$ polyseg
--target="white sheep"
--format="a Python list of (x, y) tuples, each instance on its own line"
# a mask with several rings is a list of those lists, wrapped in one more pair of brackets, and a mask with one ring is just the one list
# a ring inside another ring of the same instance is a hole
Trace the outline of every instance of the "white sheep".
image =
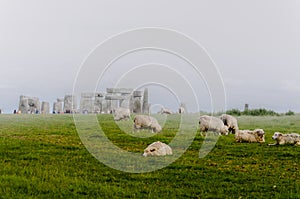
[(134, 130), (141, 129), (150, 129), (155, 132), (157, 133), (161, 131), (162, 129), (160, 125), (156, 119), (156, 118), (146, 115), (136, 115), (134, 119)]
[(172, 114), (174, 113), (170, 110), (165, 108), (162, 108), (160, 113), (163, 114)]
[(114, 110), (114, 120), (117, 121), (121, 121), (119, 120), (130, 118), (130, 110), (127, 108), (123, 108), (121, 107)]
[(263, 129), (256, 129), (254, 130), (238, 130), (236, 134), (235, 133), (235, 138), (236, 142), (244, 142), (255, 143), (253, 142), (264, 143), (265, 141), (265, 133)]
[(228, 135), (228, 127), (224, 125), (224, 124), (221, 119), (213, 116), (212, 116), (205, 115), (200, 117), (199, 124), (200, 132), (204, 132), (211, 131), (218, 133), (220, 134), (218, 135)]
[(272, 137), (276, 142), (273, 144), (269, 144), (269, 146), (276, 145), (290, 144), (294, 144), (300, 146), (300, 135), (295, 133), (287, 134), (283, 134), (279, 132), (275, 132), (273, 136)]
[(226, 125), (228, 128), (229, 132), (233, 133), (234, 134), (239, 130), (238, 125), (237, 119), (234, 117), (230, 115), (226, 114), (222, 114), (220, 118), (223, 122), (225, 126)]
[(172, 151), (171, 147), (166, 144), (159, 141), (158, 141), (156, 142), (155, 142), (151, 144), (144, 150), (144, 154), (143, 155), (144, 157), (151, 156), (160, 156), (171, 155), (173, 154)]

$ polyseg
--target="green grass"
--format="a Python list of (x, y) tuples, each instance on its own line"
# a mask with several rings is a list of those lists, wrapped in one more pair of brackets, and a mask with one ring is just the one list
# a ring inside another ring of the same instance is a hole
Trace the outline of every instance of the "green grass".
[[(263, 128), (266, 133), (266, 143), (262, 144), (235, 143), (233, 135), (220, 137), (215, 147), (205, 158), (199, 158), (199, 152), (203, 139), (198, 133), (189, 149), (178, 159), (167, 167), (150, 173), (134, 174), (112, 169), (101, 163), (88, 152), (78, 136), (72, 116), (68, 115), (0, 115), (0, 198), (300, 198), (300, 147), (294, 146), (268, 146), (268, 143), (273, 143), (271, 136), (275, 131), (300, 133), (300, 115), (291, 116), (259, 117), (242, 116), (238, 118), (240, 129), (248, 129)], [(161, 134), (152, 137), (142, 138), (133, 137), (122, 132), (109, 115), (99, 115), (98, 119), (101, 126), (105, 129), (110, 140), (121, 148), (142, 154), (144, 148), (153, 141), (160, 140), (167, 143), (173, 139), (178, 126), (179, 117), (174, 115), (169, 117)], [(128, 122), (121, 121), (125, 128), (129, 128)]]

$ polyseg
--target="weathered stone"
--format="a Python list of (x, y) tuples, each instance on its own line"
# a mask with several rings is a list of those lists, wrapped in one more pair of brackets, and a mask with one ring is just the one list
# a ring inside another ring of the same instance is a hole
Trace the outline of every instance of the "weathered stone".
[(53, 107), (53, 113), (55, 114), (59, 114), (63, 113), (63, 103), (62, 102), (58, 100), (57, 102), (54, 102)]
[(124, 95), (113, 95), (109, 94), (105, 96), (105, 99), (108, 100), (124, 100), (130, 98), (128, 96)]
[(80, 112), (83, 113), (93, 113), (94, 111), (94, 106), (95, 100), (94, 98), (95, 94), (93, 93), (83, 93), (81, 94), (80, 107)]
[(149, 114), (149, 107), (150, 109), (148, 102), (148, 88), (146, 88), (144, 89), (143, 102), (143, 108), (142, 109), (144, 110), (142, 110), (144, 114)]
[(20, 96), (19, 109), (20, 112), (24, 114), (31, 113), (31, 114), (40, 113), (40, 103), (38, 98), (34, 97), (32, 97), (22, 96), (24, 95)]
[(63, 109), (64, 113), (76, 113), (77, 111), (77, 101), (76, 96), (72, 95), (66, 95), (64, 98), (64, 107)]
[(50, 112), (50, 106), (49, 102), (42, 102), (41, 109), (41, 113), (44, 114), (49, 114)]
[(104, 94), (100, 93), (95, 93), (94, 108), (94, 112), (98, 114), (102, 112), (102, 105), (104, 98)]
[(111, 94), (112, 93), (116, 93), (127, 94), (131, 94), (133, 90), (134, 89), (126, 88), (108, 88), (106, 89), (107, 93)]
[(141, 91), (134, 91), (133, 93), (133, 97), (142, 97), (143, 96), (143, 92)]

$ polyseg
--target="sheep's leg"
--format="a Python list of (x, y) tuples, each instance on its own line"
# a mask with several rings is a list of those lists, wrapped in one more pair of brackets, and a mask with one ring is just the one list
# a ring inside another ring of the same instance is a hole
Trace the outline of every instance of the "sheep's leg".
[(267, 145), (269, 146), (274, 146), (278, 144), (277, 141), (276, 143), (270, 144)]

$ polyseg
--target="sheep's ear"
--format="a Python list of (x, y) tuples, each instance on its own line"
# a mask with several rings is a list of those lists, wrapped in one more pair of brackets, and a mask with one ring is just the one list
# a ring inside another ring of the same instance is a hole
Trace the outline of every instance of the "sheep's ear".
[(155, 151), (154, 147), (153, 149), (150, 149), (150, 152), (154, 152)]

